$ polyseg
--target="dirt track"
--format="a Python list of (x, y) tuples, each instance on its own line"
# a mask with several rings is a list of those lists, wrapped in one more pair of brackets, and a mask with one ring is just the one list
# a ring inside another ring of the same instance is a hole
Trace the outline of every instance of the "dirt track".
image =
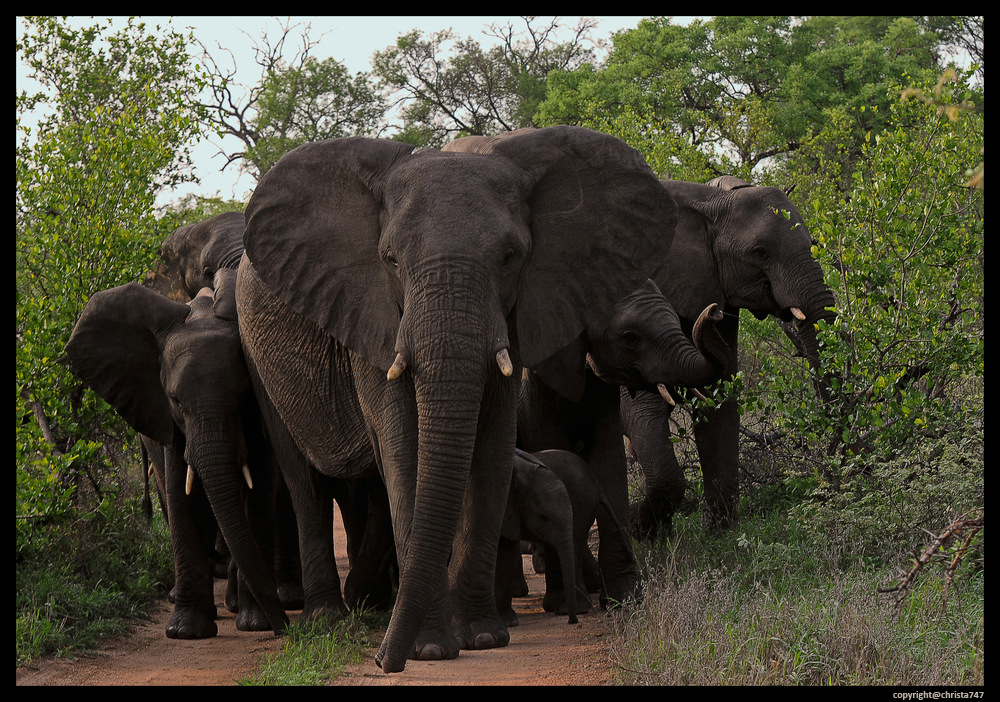
[[(506, 648), (483, 651), (462, 651), (458, 659), (449, 661), (409, 661), (404, 672), (387, 676), (375, 665), (373, 657), (353, 668), (334, 685), (613, 685), (607, 650), (607, 638), (603, 612), (595, 610), (579, 616), (579, 624), (569, 625), (564, 617), (545, 613), (540, 606), (545, 580), (531, 571), (530, 556), (524, 556), (530, 596), (514, 601), (520, 625), (511, 629), (511, 642)], [(232, 685), (252, 674), (263, 654), (280, 650), (284, 642), (269, 633), (237, 632), (234, 615), (226, 611), (223, 601), (225, 583), (216, 581), (219, 635), (211, 639), (192, 641), (167, 640), (163, 631), (172, 609), (164, 601), (151, 622), (140, 627), (130, 636), (109, 642), (101, 652), (76, 659), (47, 659), (32, 667), (16, 669), (16, 685), (142, 686), (157, 685)], [(347, 563), (342, 532), (338, 532), (338, 563)], [(293, 622), (298, 613), (288, 613)]]

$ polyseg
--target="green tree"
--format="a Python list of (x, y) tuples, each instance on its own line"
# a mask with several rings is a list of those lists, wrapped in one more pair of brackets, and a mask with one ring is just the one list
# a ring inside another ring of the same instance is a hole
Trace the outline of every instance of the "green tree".
[[(99, 499), (115, 488), (113, 456), (127, 450), (128, 430), (105, 405), (77, 382), (57, 359), (83, 307), (93, 292), (137, 279), (154, 260), (164, 233), (154, 216), (154, 200), (158, 190), (191, 179), (187, 166), (187, 147), (199, 132), (199, 115), (193, 104), (200, 85), (193, 73), (186, 48), (192, 38), (158, 26), (154, 31), (132, 18), (115, 32), (110, 21), (76, 30), (66, 18), (28, 17), (16, 46), (18, 56), (51, 92), (16, 96), (16, 430), (18, 549), (26, 544), (34, 526), (69, 510), (81, 484), (93, 490)], [(37, 116), (37, 127), (28, 125)]]
[[(796, 445), (815, 447), (809, 458), (820, 490), (828, 515), (865, 520), (864, 530), (896, 526), (918, 537), (918, 527), (935, 528), (953, 516), (941, 510), (982, 507), (982, 463), (984, 340), (984, 191), (969, 185), (969, 172), (980, 162), (984, 139), (983, 113), (941, 110), (940, 105), (914, 100), (902, 101), (897, 87), (881, 133), (867, 133), (851, 175), (834, 187), (814, 187), (802, 209), (838, 303), (839, 320), (820, 332), (827, 398), (818, 406), (794, 365), (766, 359), (747, 405), (767, 412)], [(966, 73), (942, 99), (956, 106), (976, 101)], [(835, 147), (811, 143), (814, 153), (832, 152)], [(932, 83), (916, 83), (913, 87), (930, 93)], [(941, 494), (945, 484), (956, 484), (956, 493)], [(826, 136), (837, 142), (836, 128)]]
[(264, 77), (256, 114), (249, 122), (259, 136), (255, 144), (248, 149), (246, 158), (253, 163), (259, 173), (263, 174), (286, 152), (305, 142), (349, 136), (372, 136), (382, 127), (382, 116), (385, 110), (384, 102), (366, 73), (361, 72), (352, 77), (342, 63), (330, 58), (321, 61), (308, 56), (298, 67), (278, 67)]
[(881, 129), (888, 110), (887, 86), (904, 82), (905, 76), (923, 77), (938, 69), (939, 35), (904, 17), (822, 17), (738, 16), (694, 21), (687, 26), (674, 25), (669, 18), (646, 18), (634, 29), (615, 34), (611, 51), (604, 66), (585, 65), (575, 72), (555, 71), (549, 74), (546, 98), (540, 105), (536, 117), (538, 124), (591, 124), (596, 114), (607, 120), (626, 110), (655, 133), (669, 130), (704, 155), (715, 175), (729, 173), (759, 182), (761, 170), (774, 169), (790, 157), (807, 137), (823, 129), (832, 108), (878, 107), (870, 112), (850, 111), (859, 120), (851, 136), (856, 144), (866, 131)]
[[(217, 58), (225, 49), (221, 47), (215, 54), (202, 44), (201, 58), (206, 66), (210, 97), (204, 104), (208, 122), (220, 137), (233, 137), (241, 144), (240, 149), (224, 152), (227, 159), (223, 169), (235, 162), (257, 180), (286, 152), (305, 142), (354, 135), (376, 135), (384, 129), (385, 101), (368, 72), (360, 72), (352, 76), (342, 63), (334, 59), (318, 60), (310, 54), (320, 41), (310, 39), (311, 25), (305, 25), (297, 35), (295, 31), (301, 26), (285, 22), (276, 38), (263, 34), (254, 44), (255, 62), (260, 70), (255, 83), (245, 86), (237, 81), (237, 66), (224, 66)], [(287, 48), (289, 41), (295, 38), (301, 42), (299, 48), (292, 53)]]
[(569, 41), (558, 43), (551, 37), (560, 26), (556, 18), (540, 27), (534, 18), (524, 17), (525, 30), (517, 33), (511, 24), (502, 27), (492, 23), (484, 33), (500, 41), (487, 50), (472, 38), (462, 40), (450, 30), (435, 32), (426, 37), (417, 29), (399, 37), (395, 45), (375, 54), (373, 61), (374, 74), (402, 105), (403, 124), (397, 139), (416, 144), (438, 146), (457, 136), (470, 135), (489, 135), (529, 126), (538, 126), (534, 119), (537, 106), (544, 96), (546, 76), (553, 71), (571, 71), (593, 55), (588, 33), (596, 25), (590, 20), (581, 20)]

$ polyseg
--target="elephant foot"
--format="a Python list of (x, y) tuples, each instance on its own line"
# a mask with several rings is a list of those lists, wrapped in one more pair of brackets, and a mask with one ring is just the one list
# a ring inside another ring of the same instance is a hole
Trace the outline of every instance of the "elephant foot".
[(236, 619), (236, 626), (239, 631), (255, 632), (256, 631), (268, 631), (272, 630), (272, 625), (266, 616), (262, 607), (255, 600), (251, 602), (245, 601), (241, 603)]
[(475, 650), (503, 647), (509, 644), (510, 636), (506, 626), (497, 614), (484, 619), (472, 620), (456, 624), (456, 636), (462, 649)]
[(301, 584), (297, 582), (286, 582), (278, 585), (277, 591), (282, 608), (286, 610), (301, 610), (304, 605), (304, 596)]
[(414, 646), (414, 651), (411, 657), (415, 660), (447, 660), (456, 658), (459, 654), (459, 643), (453, 635), (439, 630), (422, 631), (418, 636)]
[[(569, 613), (566, 605), (565, 594), (564, 590), (555, 590), (553, 591), (547, 591), (543, 599), (543, 611), (564, 615)], [(587, 613), (593, 609), (593, 604), (588, 594), (578, 587), (576, 597), (576, 614)]]
[(326, 621), (331, 622), (336, 622), (346, 617), (348, 613), (348, 609), (342, 600), (332, 600), (315, 603), (306, 602), (301, 611), (299, 618), (299, 622), (310, 623)]
[(498, 613), (501, 619), (507, 627), (514, 627), (519, 625), (519, 620), (513, 608), (509, 605), (506, 606), (498, 605)]
[(216, 613), (214, 605), (210, 608), (202, 607), (186, 607), (176, 606), (172, 615), (166, 626), (166, 637), (172, 639), (202, 639), (214, 637), (219, 632), (215, 621)]

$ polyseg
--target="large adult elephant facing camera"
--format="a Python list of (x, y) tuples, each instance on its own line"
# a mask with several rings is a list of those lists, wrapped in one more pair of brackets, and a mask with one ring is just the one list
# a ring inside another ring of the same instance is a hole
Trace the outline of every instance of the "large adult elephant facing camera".
[(321, 473), (344, 476), (361, 467), (374, 451), (388, 490), (400, 568), (399, 589), (389, 628), (375, 658), (384, 671), (402, 671), (407, 658), (451, 658), (462, 648), (505, 646), (510, 637), (496, 610), (492, 586), (496, 549), (512, 468), (521, 366), (538, 364), (573, 341), (590, 322), (647, 279), (650, 263), (667, 255), (677, 207), (638, 153), (616, 138), (581, 128), (552, 126), (510, 138), (490, 155), (441, 152), (383, 140), (349, 138), (304, 145), (286, 155), (262, 178), (247, 208), (246, 252), (239, 271), (238, 300), (243, 343), (265, 404), (265, 419), (295, 501), (301, 533), (306, 619), (337, 607), (322, 541), (329, 533), (312, 527), (319, 513), (309, 497), (310, 463)]
[[(773, 315), (791, 335), (812, 367), (819, 367), (816, 321), (833, 321), (834, 298), (817, 260), (811, 255), (812, 240), (801, 216), (783, 189), (754, 186), (728, 175), (703, 184), (664, 179), (663, 186), (674, 198), (679, 208), (679, 219), (671, 251), (653, 277), (689, 329), (707, 304), (716, 303), (726, 315), (717, 328), (731, 351), (730, 367), (737, 368), (739, 310), (744, 307), (760, 319)], [(641, 392), (633, 396), (622, 392), (621, 404), (624, 430), (645, 473), (646, 497), (633, 507), (633, 529), (640, 538), (652, 537), (661, 526), (668, 528), (684, 494), (684, 475), (674, 453), (668, 419), (670, 408), (655, 393)], [(724, 528), (738, 519), (738, 465), (739, 413), (736, 399), (730, 399), (706, 413), (693, 426), (703, 477), (705, 501), (704, 522), (712, 528)]]

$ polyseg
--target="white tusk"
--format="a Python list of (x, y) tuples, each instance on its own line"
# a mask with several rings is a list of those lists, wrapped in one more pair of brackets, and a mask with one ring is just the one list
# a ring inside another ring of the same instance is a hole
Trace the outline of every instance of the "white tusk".
[(154, 466), (151, 462), (150, 464), (147, 473), (147, 478), (153, 476), (154, 470)]
[(703, 401), (707, 401), (707, 398), (696, 388), (691, 388), (691, 392), (699, 399)]
[(501, 371), (503, 375), (508, 377), (512, 375), (513, 371), (513, 367), (506, 348), (503, 348), (497, 353), (496, 358)]
[(805, 321), (806, 317), (800, 309), (796, 307), (791, 307), (790, 310), (793, 316), (800, 321)]
[(387, 380), (395, 380), (403, 373), (406, 368), (406, 361), (401, 353), (397, 353), (397, 355), (387, 374)]
[(661, 383), (656, 386), (661, 396), (666, 402), (672, 406), (676, 406), (676, 402), (675, 402), (666, 386)]
[(253, 490), (253, 483), (250, 472), (247, 465), (244, 464), (242, 467), (243, 476), (247, 484), (249, 489)]
[(188, 464), (187, 471), (185, 487), (185, 494), (190, 496), (194, 481), (195, 477), (195, 473), (192, 467)]

